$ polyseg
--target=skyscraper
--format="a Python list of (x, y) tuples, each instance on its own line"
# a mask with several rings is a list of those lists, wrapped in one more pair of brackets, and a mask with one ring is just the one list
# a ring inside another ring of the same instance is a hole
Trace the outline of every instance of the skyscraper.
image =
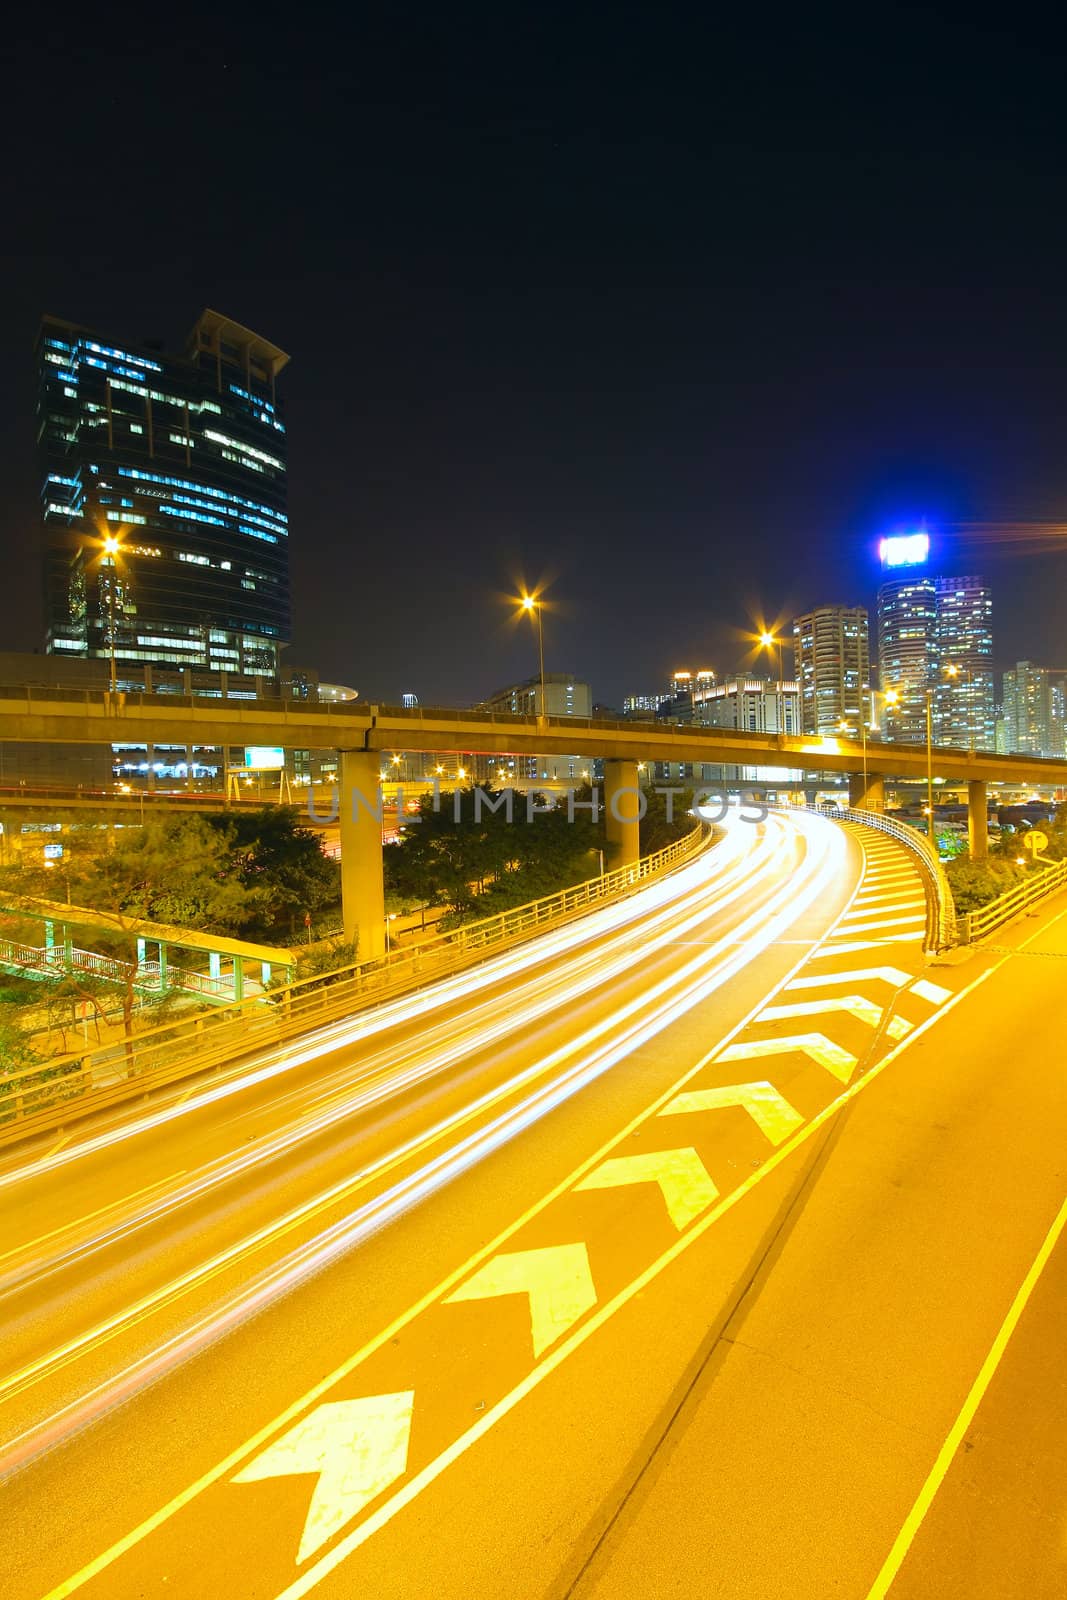
[(960, 576), (935, 579), (937, 614), (937, 653), (941, 676), (936, 689), (936, 732), (939, 743), (962, 748), (991, 750), (995, 748), (996, 705), (992, 631), (992, 598), (990, 588), (980, 576)]
[(794, 674), (799, 685), (801, 725), (803, 733), (833, 733), (845, 722), (858, 738), (860, 721), (870, 721), (869, 619), (865, 608), (830, 605), (816, 608), (793, 622)]
[(1061, 758), (1064, 751), (1062, 708), (1058, 703), (1060, 697), (1050, 671), (1023, 660), (1003, 675), (1003, 710), (1006, 752)]
[(883, 738), (893, 741), (919, 743), (926, 739), (926, 693), (935, 689), (938, 673), (937, 632), (937, 598), (934, 578), (923, 570), (929, 555), (929, 537), (922, 533), (884, 539), (880, 550), (884, 578), (877, 595), (879, 680), (882, 692), (892, 691), (895, 699), (884, 704)]
[(38, 435), (42, 454), (46, 647), (50, 653), (114, 659), (118, 684), (138, 686), (146, 663), (275, 676), (290, 629), (285, 425), (274, 386), (289, 358), (277, 347), (215, 311), (205, 310), (194, 327), (184, 357), (169, 356), (153, 346), (132, 346), (51, 317), (45, 318), (39, 339)]

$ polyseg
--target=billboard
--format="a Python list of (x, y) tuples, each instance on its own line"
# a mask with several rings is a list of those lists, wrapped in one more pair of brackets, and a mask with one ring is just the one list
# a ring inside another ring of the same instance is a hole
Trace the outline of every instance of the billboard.
[(922, 565), (929, 558), (930, 544), (929, 534), (923, 531), (906, 534), (890, 536), (881, 540), (879, 548), (880, 558), (883, 568), (895, 568)]
[(284, 768), (285, 762), (285, 752), (283, 747), (270, 747), (256, 746), (245, 748), (245, 768), (252, 770), (280, 770)]

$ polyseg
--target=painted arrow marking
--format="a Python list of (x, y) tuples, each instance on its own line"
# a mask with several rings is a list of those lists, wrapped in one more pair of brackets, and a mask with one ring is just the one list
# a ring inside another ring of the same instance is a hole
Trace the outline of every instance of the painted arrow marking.
[(890, 965), (860, 969), (855, 969), (842, 973), (797, 978), (788, 983), (786, 987), (790, 990), (805, 988), (823, 987), (828, 985), (871, 980), (885, 981), (894, 987), (905, 987), (911, 982), (911, 975)]
[[(766, 1007), (756, 1020), (760, 1022), (787, 1019), (808, 1015), (842, 1012), (849, 1014), (873, 1028), (878, 1028), (883, 1015), (882, 1008), (860, 995), (852, 994), (830, 998)], [(886, 1031), (891, 1038), (900, 1039), (910, 1032), (912, 1025), (901, 1017), (892, 1017), (887, 1025)]]
[(298, 1551), (298, 1562), (304, 1561), (406, 1471), (414, 1392), (404, 1391), (320, 1405), (239, 1472), (232, 1481), (242, 1483), (298, 1474), (318, 1474)]
[(791, 1135), (804, 1119), (773, 1085), (764, 1080), (737, 1085), (688, 1091), (673, 1098), (658, 1114), (662, 1116), (711, 1111), (734, 1107), (744, 1108), (770, 1142), (776, 1146)]
[(538, 1357), (598, 1301), (584, 1242), (500, 1254), (492, 1258), (468, 1280), (446, 1298), (446, 1303), (492, 1298), (512, 1294), (526, 1294), (529, 1298), (534, 1355)]
[(653, 1182), (659, 1185), (671, 1221), (679, 1231), (715, 1201), (719, 1192), (695, 1149), (689, 1147), (610, 1159), (598, 1166), (575, 1186), (578, 1191), (620, 1187), (632, 1184)]
[(819, 1065), (829, 1071), (842, 1083), (848, 1082), (857, 1065), (857, 1058), (821, 1033), (813, 1032), (788, 1036), (775, 1040), (758, 1041), (729, 1045), (716, 1059), (721, 1062), (739, 1060), (747, 1060), (791, 1053), (804, 1053)]

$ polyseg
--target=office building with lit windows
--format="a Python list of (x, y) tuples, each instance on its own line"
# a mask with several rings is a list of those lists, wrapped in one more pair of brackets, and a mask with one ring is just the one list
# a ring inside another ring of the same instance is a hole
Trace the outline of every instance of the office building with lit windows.
[(829, 605), (816, 608), (795, 620), (792, 629), (795, 678), (799, 687), (801, 729), (806, 734), (830, 734), (839, 732), (844, 724), (858, 738), (861, 722), (870, 723), (870, 677), (868, 613), (864, 607)]
[(113, 661), (118, 687), (143, 687), (144, 666), (197, 669), (277, 679), (280, 649), (290, 638), (285, 422), (275, 383), (289, 358), (276, 346), (215, 311), (206, 310), (197, 321), (182, 357), (121, 341), (48, 316), (39, 335), (38, 434), (42, 463), (46, 648), (52, 655)]
[(973, 576), (935, 578), (937, 618), (937, 656), (938, 678), (935, 694), (936, 737), (940, 744), (967, 749), (994, 750), (996, 741), (996, 701), (993, 650), (991, 589), (982, 577)]

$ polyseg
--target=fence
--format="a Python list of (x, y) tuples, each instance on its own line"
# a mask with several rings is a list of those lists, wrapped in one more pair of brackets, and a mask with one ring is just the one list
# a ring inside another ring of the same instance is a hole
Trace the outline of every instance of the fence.
[[(133, 989), (159, 994), (162, 988), (162, 969), (158, 960), (143, 961), (138, 964), (63, 944), (32, 946), (0, 938), (0, 966), (18, 977), (54, 979), (68, 973), (81, 973), (121, 985), (131, 980)], [(233, 978), (220, 978), (168, 964), (166, 971), (167, 988), (233, 999)]]
[(290, 984), (238, 1004), (196, 1014), (78, 1055), (0, 1075), (0, 1145), (60, 1126), (73, 1119), (294, 1038), (321, 1024), (333, 1021), (457, 971), (471, 963), (620, 898), (687, 861), (712, 834), (699, 825), (680, 840), (630, 866), (616, 869), (557, 893), (440, 935), (381, 959), (340, 968), (336, 972)]
[(882, 813), (865, 810), (833, 807), (828, 808), (805, 806), (805, 810), (878, 830), (894, 838), (918, 858), (926, 883), (927, 920), (923, 948), (937, 951), (958, 943), (956, 913), (950, 885), (937, 853), (926, 837), (915, 829)]
[(987, 904), (960, 916), (959, 943), (964, 944), (975, 943), (1053, 892), (1067, 887), (1067, 861), (1049, 864), (1042, 869), (1040, 876), (1031, 877)]

